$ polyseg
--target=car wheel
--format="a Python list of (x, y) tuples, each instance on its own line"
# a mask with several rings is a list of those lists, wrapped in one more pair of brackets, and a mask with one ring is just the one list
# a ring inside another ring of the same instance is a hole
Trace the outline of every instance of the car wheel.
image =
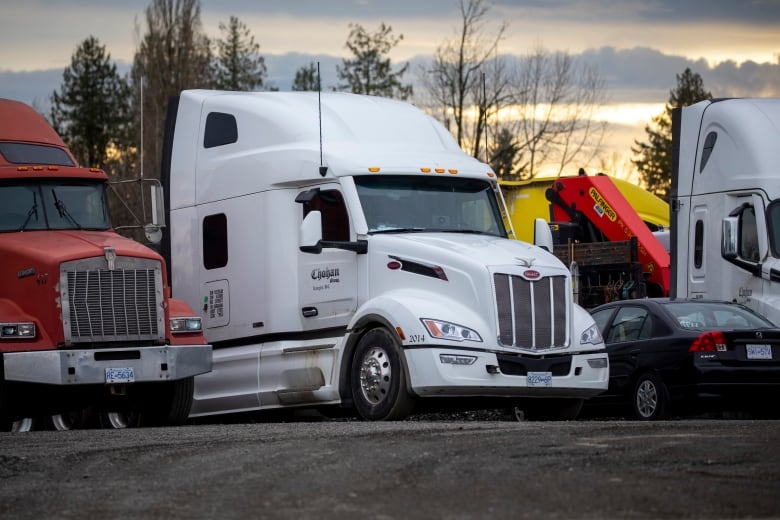
[(406, 377), (401, 358), (400, 345), (394, 336), (385, 328), (374, 328), (364, 334), (359, 341), (352, 361), (351, 374), (352, 395), (355, 407), (360, 417), (366, 420), (402, 420), (412, 411), (414, 401), (406, 386)]
[(18, 432), (30, 432), (33, 428), (34, 422), (32, 418), (23, 418), (10, 423), (10, 428), (5, 431)]
[(635, 417), (640, 420), (651, 421), (666, 418), (668, 414), (669, 402), (669, 396), (667, 388), (659, 376), (652, 372), (648, 372), (641, 375), (637, 380), (634, 387), (633, 396), (633, 408)]
[(532, 421), (566, 421), (575, 420), (579, 414), (583, 406), (584, 400), (577, 398), (537, 398), (523, 409), (525, 419)]

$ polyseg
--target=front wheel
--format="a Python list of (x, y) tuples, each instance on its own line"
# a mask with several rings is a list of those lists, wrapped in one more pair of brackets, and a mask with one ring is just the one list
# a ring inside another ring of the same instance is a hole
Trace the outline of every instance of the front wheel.
[(352, 361), (351, 374), (352, 395), (356, 409), (360, 417), (366, 420), (401, 420), (408, 416), (415, 402), (407, 389), (406, 376), (401, 358), (400, 342), (385, 328), (374, 328), (364, 334), (359, 341)]
[(641, 375), (636, 382), (633, 393), (633, 408), (635, 417), (640, 420), (647, 421), (652, 421), (666, 418), (668, 414), (669, 404), (669, 395), (666, 386), (657, 374), (648, 372)]

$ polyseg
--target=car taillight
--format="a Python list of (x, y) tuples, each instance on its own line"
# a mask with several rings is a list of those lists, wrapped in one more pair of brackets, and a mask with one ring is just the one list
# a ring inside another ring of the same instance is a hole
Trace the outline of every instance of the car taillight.
[(709, 332), (705, 332), (695, 339), (689, 348), (689, 352), (706, 352), (725, 351), (727, 348), (724, 334), (720, 331), (713, 331)]

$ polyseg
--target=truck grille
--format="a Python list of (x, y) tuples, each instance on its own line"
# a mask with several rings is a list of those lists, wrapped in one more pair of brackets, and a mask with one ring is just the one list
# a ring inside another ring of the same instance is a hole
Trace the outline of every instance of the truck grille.
[(565, 347), (567, 343), (567, 307), (566, 276), (545, 277), (531, 282), (519, 276), (500, 273), (494, 273), (494, 282), (498, 323), (498, 340), (501, 345), (538, 351)]
[(72, 343), (150, 340), (160, 341), (164, 339), (164, 312), (162, 304), (162, 277), (159, 262), (139, 258), (117, 257), (113, 271), (108, 269), (104, 258), (95, 258), (64, 263), (61, 267), (62, 315), (66, 342)]

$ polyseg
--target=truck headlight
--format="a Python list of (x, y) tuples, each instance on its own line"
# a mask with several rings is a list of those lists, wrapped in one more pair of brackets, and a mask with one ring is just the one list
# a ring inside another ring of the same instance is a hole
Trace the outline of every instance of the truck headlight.
[(459, 325), (441, 320), (431, 319), (420, 319), (431, 337), (438, 339), (452, 340), (461, 342), (466, 340), (482, 342), (480, 335), (472, 329)]
[(36, 331), (35, 324), (31, 322), (23, 322), (19, 323), (0, 323), (0, 339), (6, 339), (33, 338), (36, 336)]
[(580, 344), (598, 344), (603, 342), (603, 339), (599, 330), (596, 324), (594, 324), (591, 326), (582, 333), (580, 340)]
[(202, 332), (202, 321), (200, 317), (188, 317), (184, 318), (170, 318), (170, 328), (172, 333), (195, 333)]

